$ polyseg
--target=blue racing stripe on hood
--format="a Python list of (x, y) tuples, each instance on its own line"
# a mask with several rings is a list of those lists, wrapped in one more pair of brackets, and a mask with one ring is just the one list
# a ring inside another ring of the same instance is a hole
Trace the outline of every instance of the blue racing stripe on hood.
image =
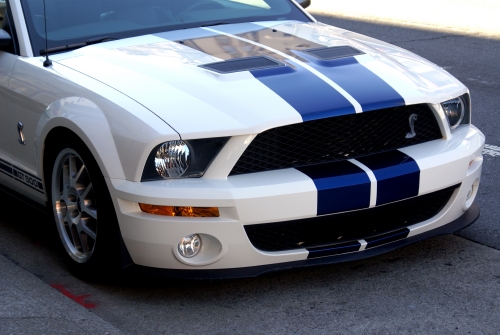
[(251, 23), (245, 24), (230, 25), (217, 27), (219, 31), (237, 36), (273, 49), (301, 61), (306, 63), (337, 84), (356, 100), (361, 106), (364, 111), (368, 111), (405, 105), (405, 101), (403, 97), (387, 83), (381, 78), (358, 62), (355, 57), (349, 57), (331, 60), (321, 60), (303, 51), (320, 47), (327, 47), (291, 34), (282, 32), (275, 29), (267, 28)]
[[(180, 35), (186, 37), (177, 41), (183, 45), (226, 61), (251, 57), (264, 56), (273, 58), (287, 66), (257, 70), (250, 70), (251, 74), (295, 109), (305, 121), (356, 113), (355, 108), (344, 96), (316, 75), (276, 53), (266, 49), (227, 35), (216, 35), (212, 32), (208, 35), (193, 29)], [(156, 35), (164, 38), (178, 35), (158, 34)], [(195, 35), (200, 32), (200, 36)]]
[(360, 209), (369, 207), (370, 201), (370, 196), (371, 182), (366, 172), (357, 166), (347, 161), (329, 163), (296, 168), (312, 179), (317, 189), (318, 193), (317, 215), (322, 215)]
[(382, 79), (361, 64), (353, 57), (330, 60), (319, 60), (303, 52), (295, 52), (299, 55), (309, 61), (311, 66), (336, 83), (352, 96), (362, 107), (364, 112), (368, 111), (394, 107), (405, 106), (405, 100), (401, 95)]
[(355, 109), (347, 99), (322, 80), (308, 71), (301, 67), (294, 68), (287, 66), (283, 68), (279, 68), (251, 71), (253, 76), (273, 91), (294, 108), (301, 116), (304, 121), (312, 120), (355, 113)]
[(380, 205), (401, 200), (408, 198), (417, 196), (419, 194), (420, 176), (420, 168), (413, 158), (397, 150), (393, 151), (359, 158), (357, 160), (372, 170), (377, 180), (377, 198), (376, 205)]

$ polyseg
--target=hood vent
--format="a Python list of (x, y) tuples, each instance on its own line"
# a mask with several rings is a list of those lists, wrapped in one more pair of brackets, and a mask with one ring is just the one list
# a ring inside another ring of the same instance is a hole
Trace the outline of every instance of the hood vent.
[(238, 72), (274, 68), (278, 67), (287, 66), (285, 64), (277, 60), (267, 56), (259, 56), (255, 57), (249, 57), (234, 59), (202, 65), (198, 66), (203, 68), (220, 73), (224, 74)]
[(349, 46), (338, 46), (336, 47), (324, 47), (304, 50), (302, 51), (313, 56), (321, 60), (330, 60), (348, 57), (365, 54), (363, 52)]

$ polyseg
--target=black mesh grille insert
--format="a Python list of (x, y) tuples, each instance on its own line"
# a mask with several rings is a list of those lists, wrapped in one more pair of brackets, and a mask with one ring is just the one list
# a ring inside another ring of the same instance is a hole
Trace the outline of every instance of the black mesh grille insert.
[(248, 225), (244, 227), (249, 238), (255, 248), (265, 251), (279, 251), (333, 245), (350, 241), (355, 241), (397, 230), (424, 221), (433, 217), (447, 204), (455, 189), (461, 185), (456, 186), (425, 195), (373, 208), (346, 213), (293, 221), (263, 224)]
[[(387, 151), (442, 138), (438, 123), (431, 109), (425, 104), (384, 109), (357, 114), (310, 121), (271, 129), (258, 135), (248, 147), (232, 170), (230, 175), (234, 175), (278, 169), (305, 166), (328, 162), (344, 160)], [(410, 131), (409, 119), (412, 114), (418, 115), (415, 125), (416, 136), (409, 138), (405, 138)]]
[(232, 73), (237, 72), (271, 68), (284, 66), (286, 65), (270, 57), (262, 56), (256, 57), (250, 57), (235, 59), (228, 60), (220, 62), (212, 63), (199, 66), (216, 72), (223, 73)]
[(312, 55), (317, 58), (323, 60), (329, 60), (353, 56), (364, 54), (364, 53), (356, 49), (349, 46), (340, 46), (336, 47), (318, 48), (304, 50), (304, 52)]

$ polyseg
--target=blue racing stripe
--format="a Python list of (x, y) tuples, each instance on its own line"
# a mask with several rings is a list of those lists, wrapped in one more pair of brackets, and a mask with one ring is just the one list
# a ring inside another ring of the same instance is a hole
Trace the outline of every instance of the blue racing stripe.
[[(301, 116), (304, 121), (356, 113), (353, 105), (339, 92), (317, 76), (304, 68), (295, 64), (278, 54), (245, 41), (237, 40), (233, 37), (222, 35), (201, 29), (191, 29), (181, 34), (172, 34), (166, 33), (156, 34), (156, 36), (168, 39), (179, 38), (178, 42), (187, 47), (192, 48), (211, 56), (226, 60), (240, 59), (248, 57), (265, 56), (270, 57), (287, 64), (287, 66), (249, 71), (253, 76), (293, 107)], [(261, 29), (253, 24), (249, 26), (235, 25), (235, 27), (249, 29), (249, 27)]]
[(370, 195), (371, 183), (367, 173), (357, 166), (347, 161), (336, 162), (296, 168), (311, 178), (315, 184), (318, 192), (317, 215), (322, 215), (341, 212), (358, 209), (368, 208), (370, 203)]
[(372, 170), (377, 180), (377, 198), (376, 205), (380, 205), (405, 199), (419, 195), (420, 175), (420, 170), (417, 163), (409, 156), (397, 150), (393, 151), (359, 158), (357, 160)]
[(350, 57), (325, 61), (316, 58), (303, 52), (294, 52), (299, 56), (309, 61), (311, 66), (336, 83), (354, 98), (362, 107), (363, 111), (369, 111), (406, 105), (403, 97), (387, 83), (382, 79), (358, 62), (355, 57)]
[(363, 111), (368, 111), (405, 105), (404, 98), (386, 82), (381, 78), (358, 62), (355, 57), (349, 57), (331, 60), (321, 60), (303, 51), (305, 50), (326, 46), (297, 36), (274, 29), (264, 27), (254, 24), (237, 24), (217, 27), (217, 29), (226, 33), (235, 35), (266, 46), (295, 58), (306, 63), (323, 74), (341, 87), (359, 103), (362, 107)]
[(315, 75), (301, 67), (294, 68), (287, 66), (283, 67), (251, 71), (252, 75), (292, 106), (302, 117), (303, 121), (307, 121), (312, 120), (355, 113), (355, 110), (351, 103), (341, 94)]

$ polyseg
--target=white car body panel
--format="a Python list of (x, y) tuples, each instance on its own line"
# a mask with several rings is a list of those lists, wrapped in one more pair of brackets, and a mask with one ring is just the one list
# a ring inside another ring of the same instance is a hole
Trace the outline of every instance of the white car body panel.
[[(321, 88), (333, 94), (327, 97), (331, 105), (344, 103), (355, 114), (399, 106), (427, 104), (436, 118), (443, 138), (394, 150), (399, 155), (406, 155), (416, 172), (399, 171), (388, 179), (415, 174), (419, 185), (412, 196), (397, 198), (395, 202), (429, 194), (453, 186), (457, 187), (447, 204), (433, 217), (408, 227), (407, 239), (447, 226), (464, 216), (471, 207), (480, 181), (484, 136), (474, 125), (464, 125), (452, 132), (440, 103), (468, 93), (467, 88), (442, 68), (408, 51), (371, 38), (319, 23), (307, 13), (313, 22), (286, 21), (246, 23), (187, 29), (122, 39), (88, 46), (72, 51), (51, 55), (52, 66), (44, 67), (42, 57), (33, 57), (40, 52), (32, 49), (28, 29), (24, 20), (20, 0), (11, 0), (10, 4), (18, 36), (19, 56), (0, 51), (0, 101), (4, 106), (0, 128), (0, 184), (44, 205), (47, 199), (44, 171), (45, 144), (53, 129), (66, 128), (82, 140), (95, 158), (105, 179), (113, 201), (125, 247), (134, 264), (146, 267), (180, 270), (216, 270), (255, 267), (308, 260), (313, 250), (307, 248), (270, 252), (260, 250), (253, 245), (244, 227), (299, 220), (360, 211), (379, 206), (384, 179), (366, 163), (366, 156), (345, 160), (362, 171), (368, 184), (368, 204), (362, 208), (320, 213), (321, 183), (328, 184), (330, 176), (314, 178), (299, 168), (289, 168), (230, 176), (233, 167), (258, 135), (270, 129), (331, 117), (332, 110), (306, 114), (293, 96), (288, 96), (267, 81), (274, 74), (257, 75), (251, 71), (222, 74), (199, 66), (250, 56), (271, 56), (292, 68), (295, 74), (310, 81), (282, 82), (311, 105), (320, 104)], [(166, 141), (214, 138), (229, 137), (228, 141), (209, 165), (203, 177), (142, 181), (143, 171), (153, 149)], [(331, 71), (307, 58), (303, 50), (293, 49), (298, 42), (319, 46), (351, 46), (362, 53), (352, 57), (351, 63), (331, 65)], [(167, 206), (218, 207), (221, 216), (213, 218), (170, 217), (148, 214), (140, 210), (139, 203)], [(177, 246), (182, 237), (197, 233), (204, 242), (201, 253), (192, 259), (180, 256)], [(386, 103), (384, 95), (379, 101), (365, 102), (362, 98), (381, 85), (386, 88), (387, 100), (399, 98), (399, 102)], [(361, 90), (350, 84), (341, 71), (352, 68), (356, 73)], [(359, 249), (345, 253), (361, 253), (370, 248), (369, 241), (359, 239)], [(26, 145), (19, 144), (17, 122), (22, 122)], [(383, 169), (399, 169), (389, 164)]]

